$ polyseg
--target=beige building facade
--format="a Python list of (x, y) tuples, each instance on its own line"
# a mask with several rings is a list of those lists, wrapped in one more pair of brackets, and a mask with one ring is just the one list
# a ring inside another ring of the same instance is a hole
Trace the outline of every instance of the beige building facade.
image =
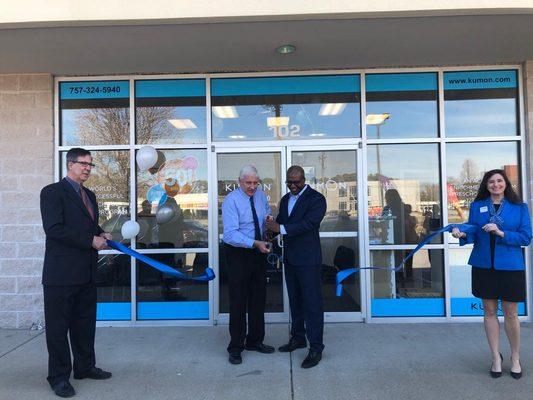
[[(25, 328), (44, 324), (41, 278), (44, 243), (39, 207), (40, 188), (64, 176), (62, 158), (69, 147), (89, 147), (99, 165), (92, 185), (105, 212), (100, 223), (116, 235), (125, 219), (137, 220), (145, 232), (131, 246), (190, 275), (209, 265), (217, 272), (217, 280), (203, 286), (183, 284), (146, 270), (146, 266), (113, 251), (103, 252), (99, 265), (99, 320), (105, 325), (215, 324), (228, 322), (223, 249), (220, 243), (219, 201), (232, 189), (240, 164), (256, 163), (274, 210), (285, 191), (283, 171), (291, 164), (304, 164), (309, 182), (328, 197), (328, 212), (322, 228), (327, 321), (447, 321), (479, 319), (475, 302), (465, 292), (468, 250), (461, 249), (447, 236), (433, 242), (413, 260), (412, 273), (365, 272), (346, 283), (342, 298), (335, 298), (334, 273), (351, 266), (376, 265), (394, 267), (417, 242), (440, 226), (466, 219), (469, 194), (484, 170), (510, 165), (518, 171), (514, 183), (530, 206), (533, 202), (531, 153), (533, 125), (533, 9), (530, 1), (434, 1), (379, 1), (310, 3), (302, 1), (241, 2), (165, 1), (47, 2), (30, 1), (12, 2), (0, 0), (0, 261), (0, 328)], [(273, 261), (269, 270), (268, 321), (288, 321), (288, 305), (279, 261)], [(154, 145), (162, 158), (154, 171), (144, 174), (135, 168), (135, 153), (144, 145)], [(532, 278), (528, 270), (528, 299), (520, 314), (529, 321)], [(158, 210), (174, 206), (172, 218), (163, 223)], [(96, 121), (107, 118), (111, 121), (102, 131)], [(470, 88), (456, 79), (475, 79)], [(493, 124), (485, 106), (495, 110)], [(383, 116), (382, 122), (374, 123), (370, 116)], [(510, 76), (514, 83), (496, 82)], [(531, 253), (526, 249), (527, 263), (531, 267)]]

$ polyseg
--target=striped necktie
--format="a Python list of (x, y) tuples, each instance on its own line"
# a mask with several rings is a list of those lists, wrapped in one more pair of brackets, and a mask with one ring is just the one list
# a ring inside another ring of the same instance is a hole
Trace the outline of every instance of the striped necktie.
[(80, 184), (80, 194), (83, 202), (89, 214), (94, 221), (95, 216), (94, 215), (94, 211), (93, 206), (87, 195), (87, 194), (82, 186)]

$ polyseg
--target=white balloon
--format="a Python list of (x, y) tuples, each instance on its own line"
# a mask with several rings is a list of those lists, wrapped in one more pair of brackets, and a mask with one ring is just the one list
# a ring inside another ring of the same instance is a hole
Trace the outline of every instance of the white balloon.
[(157, 223), (162, 224), (164, 224), (170, 221), (175, 216), (175, 212), (174, 209), (169, 206), (164, 206), (160, 208), (159, 208), (156, 214), (156, 219)]
[(140, 225), (135, 221), (130, 221), (127, 221), (122, 225), (121, 230), (122, 237), (125, 239), (132, 239), (138, 234), (140, 230)]
[(137, 164), (141, 170), (147, 170), (152, 167), (156, 164), (158, 159), (158, 155), (157, 151), (154, 147), (150, 146), (143, 146), (137, 151), (136, 158)]

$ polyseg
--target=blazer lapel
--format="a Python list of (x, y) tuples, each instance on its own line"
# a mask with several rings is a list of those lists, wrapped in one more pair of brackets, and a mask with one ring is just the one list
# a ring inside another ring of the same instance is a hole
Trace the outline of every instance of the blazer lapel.
[[(290, 220), (290, 218), (295, 215), (295, 213), (298, 209), (301, 203), (305, 202), (305, 198), (308, 194), (309, 196), (310, 190), (311, 189), (308, 185), (307, 187), (303, 193), (301, 193), (300, 198), (299, 196), (294, 205), (291, 214), (288, 216)], [(287, 213), (288, 211), (288, 202), (287, 204)]]
[[(73, 203), (77, 205), (88, 218), (92, 220), (92, 219), (79, 194), (75, 192), (74, 188), (72, 186), (69, 182), (64, 179), (62, 181), (63, 187), (67, 195), (73, 202)], [(94, 211), (94, 207), (93, 205), (93, 209)]]

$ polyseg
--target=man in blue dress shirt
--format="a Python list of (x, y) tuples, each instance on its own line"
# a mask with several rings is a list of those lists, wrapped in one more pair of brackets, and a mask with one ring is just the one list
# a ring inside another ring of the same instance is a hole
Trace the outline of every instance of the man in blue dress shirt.
[[(264, 323), (264, 315), (266, 299), (266, 255), (270, 250), (267, 242), (263, 241), (266, 217), (270, 215), (271, 211), (265, 194), (259, 187), (259, 177), (256, 168), (250, 165), (246, 165), (241, 170), (239, 176), (239, 188), (229, 193), (224, 200), (222, 206), (223, 232), (223, 241), (225, 245), (225, 249), (229, 291), (230, 315), (229, 328), (231, 340), (227, 348), (229, 355), (229, 363), (238, 364), (242, 363), (241, 352), (245, 349), (267, 354), (275, 352), (274, 347), (263, 344), (265, 332)], [(246, 315), (248, 311), (248, 332), (246, 325)]]

